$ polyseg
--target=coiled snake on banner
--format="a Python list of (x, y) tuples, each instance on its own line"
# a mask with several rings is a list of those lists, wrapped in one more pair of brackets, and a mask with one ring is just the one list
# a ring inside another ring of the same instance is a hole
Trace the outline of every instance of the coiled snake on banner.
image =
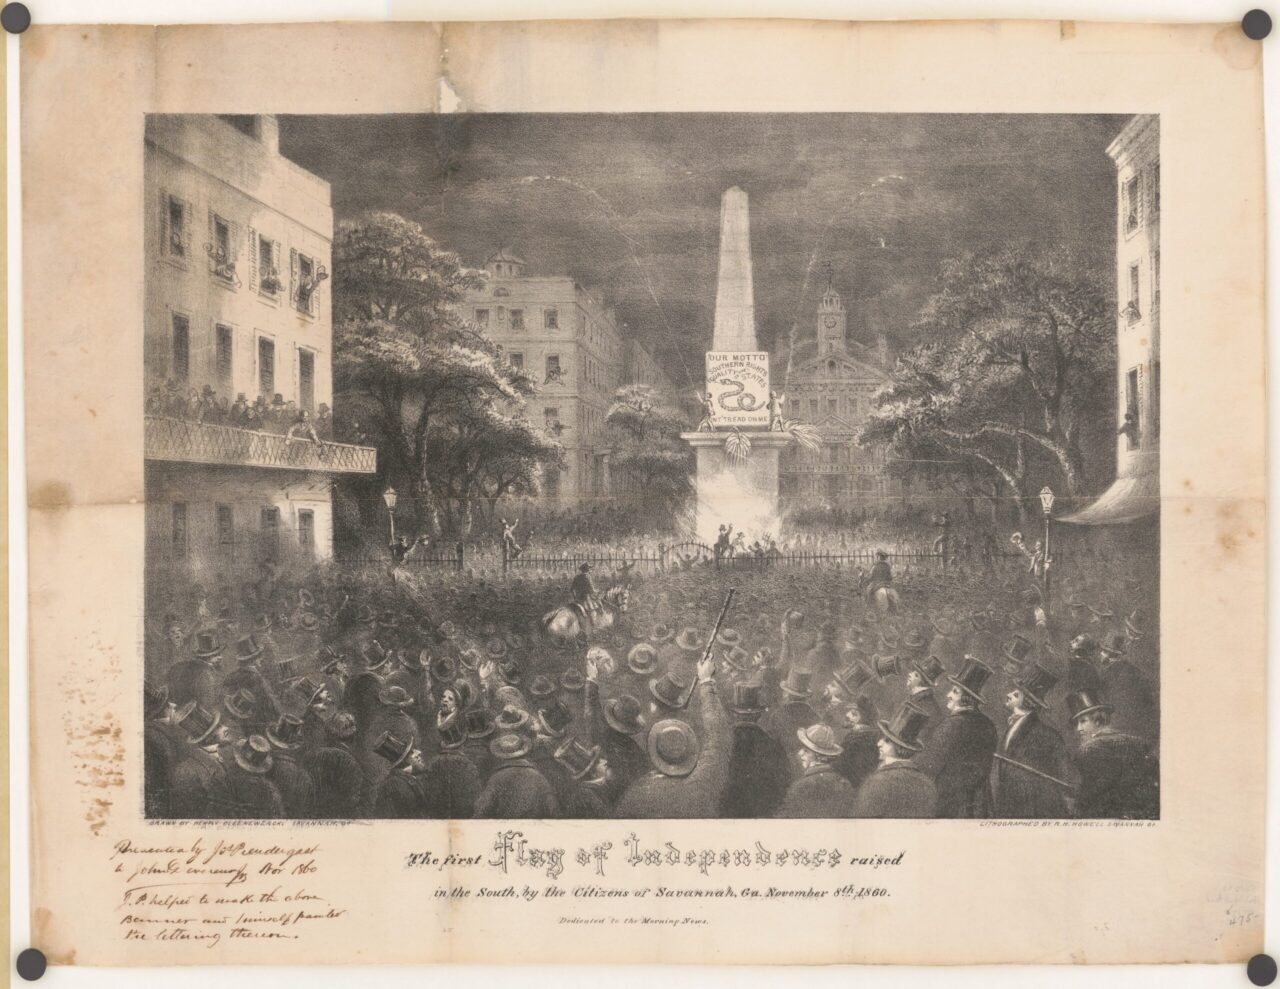
[[(758, 397), (752, 394), (744, 394), (745, 386), (743, 382), (727, 377), (723, 377), (717, 380), (717, 384), (733, 386), (737, 390), (720, 393), (716, 399), (720, 406), (728, 411), (755, 411), (760, 404)], [(736, 400), (736, 404), (729, 404), (730, 400)]]

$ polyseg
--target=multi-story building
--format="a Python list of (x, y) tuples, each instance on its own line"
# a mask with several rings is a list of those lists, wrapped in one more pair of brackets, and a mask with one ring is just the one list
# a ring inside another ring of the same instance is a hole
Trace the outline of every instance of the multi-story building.
[(652, 387), (657, 395), (665, 401), (674, 405), (677, 401), (676, 390), (666, 371), (643, 344), (631, 337), (627, 337), (624, 344), (625, 352), (623, 371), (623, 381), (627, 384), (642, 384)]
[(525, 275), (526, 262), (504, 249), (484, 263), (489, 276), (484, 286), (469, 294), (465, 308), (473, 323), (506, 351), (513, 362), (525, 368), (539, 385), (539, 394), (528, 401), (529, 418), (560, 442), (565, 451), (566, 469), (544, 477), (542, 496), (556, 502), (603, 495), (611, 491), (605, 419), (615, 391), (621, 384), (626, 347), (613, 311), (600, 297), (567, 276)]
[[(817, 308), (815, 338), (797, 346), (791, 371), (778, 391), (785, 392), (787, 418), (813, 424), (820, 434), (821, 448), (810, 452), (793, 443), (782, 454), (780, 464), (780, 492), (787, 505), (820, 504), (831, 506), (872, 508), (884, 502), (901, 501), (904, 496), (902, 482), (888, 473), (882, 453), (861, 447), (856, 440), (874, 406), (873, 396), (890, 379), (883, 366), (887, 363), (887, 348), (883, 335), (878, 336), (874, 347), (848, 339), (848, 313), (829, 276), (827, 288)], [(774, 381), (785, 380), (775, 369)]]
[(280, 156), (276, 119), (271, 117), (157, 116), (148, 117), (145, 133), (145, 333), (147, 549), (148, 566), (179, 565), (197, 571), (252, 566), (267, 558), (283, 562), (324, 558), (332, 553), (331, 481), (336, 472), (374, 472), (375, 450), (314, 440), (306, 426), (285, 435), (302, 411), (317, 417), (322, 431), (332, 402), (330, 297), (327, 284), (333, 226), (329, 184)]
[(1112, 524), (1130, 522), (1152, 515), (1159, 508), (1160, 271), (1159, 116), (1139, 115), (1131, 119), (1107, 149), (1116, 166), (1117, 198), (1116, 257), (1118, 314), (1117, 329), (1116, 480), (1092, 505), (1062, 520), (1082, 524)]

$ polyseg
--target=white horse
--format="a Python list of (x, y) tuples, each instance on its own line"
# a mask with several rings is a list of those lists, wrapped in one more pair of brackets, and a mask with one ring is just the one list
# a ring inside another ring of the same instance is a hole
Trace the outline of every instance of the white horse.
[(556, 608), (542, 616), (540, 624), (545, 634), (561, 649), (576, 643), (585, 646), (592, 634), (613, 627), (621, 614), (628, 610), (630, 591), (622, 585), (616, 585), (607, 589), (599, 598), (599, 607), (584, 614), (576, 605), (567, 605)]
[(878, 588), (868, 596), (865, 591), (868, 581), (868, 575), (859, 567), (857, 572), (858, 576), (858, 594), (863, 597), (867, 607), (874, 607), (879, 615), (890, 614), (896, 614), (900, 609), (901, 601), (897, 590), (891, 586)]

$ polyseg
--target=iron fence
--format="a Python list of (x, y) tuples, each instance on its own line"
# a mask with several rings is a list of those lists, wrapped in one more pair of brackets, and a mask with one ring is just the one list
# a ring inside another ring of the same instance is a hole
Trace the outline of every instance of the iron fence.
[(374, 473), (376, 469), (376, 452), (375, 448), (297, 438), (169, 417), (146, 415), (144, 423), (144, 449), (146, 459), (232, 466), (248, 466), (341, 473)]

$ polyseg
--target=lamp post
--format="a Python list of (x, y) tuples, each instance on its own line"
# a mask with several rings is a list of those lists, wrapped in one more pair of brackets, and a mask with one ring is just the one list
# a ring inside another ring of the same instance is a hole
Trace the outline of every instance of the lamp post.
[(394, 488), (389, 486), (383, 494), (383, 499), (388, 509), (390, 524), (390, 543), (394, 543), (395, 539), (394, 514), (397, 501), (397, 493)]
[(1043, 510), (1044, 523), (1043, 562), (1044, 609), (1047, 617), (1051, 612), (1051, 569), (1050, 565), (1051, 543), (1051, 526), (1052, 510), (1055, 499), (1054, 492), (1046, 485), (1039, 494)]

